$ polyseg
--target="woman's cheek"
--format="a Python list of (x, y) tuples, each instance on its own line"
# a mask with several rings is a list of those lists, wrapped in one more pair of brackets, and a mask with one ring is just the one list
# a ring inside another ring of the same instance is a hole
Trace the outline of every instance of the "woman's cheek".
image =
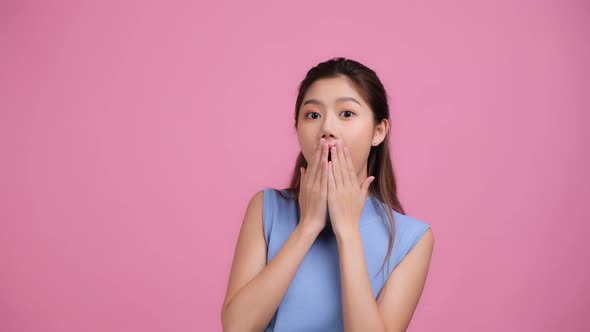
[(314, 151), (312, 146), (311, 148), (309, 148), (306, 155), (304, 155), (306, 161), (308, 165), (309, 166), (313, 161)]

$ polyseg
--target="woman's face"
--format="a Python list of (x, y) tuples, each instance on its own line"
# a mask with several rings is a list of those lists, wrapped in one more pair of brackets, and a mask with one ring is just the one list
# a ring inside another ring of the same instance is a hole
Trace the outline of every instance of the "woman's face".
[[(309, 87), (304, 96), (299, 115), (297, 132), (299, 144), (306, 161), (311, 164), (314, 153), (314, 147), (323, 137), (330, 146), (337, 142), (348, 147), (357, 176), (360, 185), (366, 177), (366, 165), (373, 140), (376, 138), (372, 111), (367, 103), (355, 89), (354, 84), (350, 79), (344, 76), (340, 76), (333, 78), (326, 78), (317, 80)], [(381, 139), (377, 139), (377, 143), (381, 143)]]

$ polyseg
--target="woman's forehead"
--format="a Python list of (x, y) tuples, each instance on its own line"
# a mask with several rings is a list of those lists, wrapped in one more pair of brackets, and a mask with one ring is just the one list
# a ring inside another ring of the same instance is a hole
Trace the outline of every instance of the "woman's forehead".
[(346, 77), (340, 77), (326, 78), (319, 79), (312, 84), (305, 93), (305, 98), (313, 98), (317, 99), (322, 98), (326, 101), (336, 100), (338, 97), (347, 96), (356, 97), (358, 100), (359, 95), (353, 82)]
[(323, 81), (325, 82), (316, 81), (307, 91), (304, 96), (301, 107), (307, 104), (313, 104), (324, 107), (327, 105), (331, 105), (341, 103), (352, 103), (362, 107), (368, 106), (362, 95), (360, 95), (353, 84), (349, 82), (336, 81), (334, 78), (332, 81)]

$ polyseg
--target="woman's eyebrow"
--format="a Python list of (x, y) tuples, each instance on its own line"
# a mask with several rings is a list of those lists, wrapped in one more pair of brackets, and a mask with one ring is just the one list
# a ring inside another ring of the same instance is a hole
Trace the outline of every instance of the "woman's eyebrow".
[[(319, 100), (315, 99), (309, 99), (305, 101), (304, 101), (302, 105), (303, 106), (307, 104), (325, 105), (324, 104), (324, 103)], [(361, 105), (361, 103), (354, 98), (352, 97), (341, 97), (336, 99), (337, 102), (344, 101), (351, 101)]]

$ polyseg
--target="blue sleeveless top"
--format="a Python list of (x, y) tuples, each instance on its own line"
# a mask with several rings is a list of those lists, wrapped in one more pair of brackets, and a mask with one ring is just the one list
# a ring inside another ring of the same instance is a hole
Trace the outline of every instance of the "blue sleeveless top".
[[(281, 331), (344, 331), (343, 320), (340, 268), (337, 241), (331, 229), (328, 215), (328, 224), (313, 243), (298, 269), (285, 295), (264, 332)], [(359, 224), (372, 291), (376, 299), (391, 272), (415, 245), (430, 225), (391, 209), (395, 222), (395, 239), (390, 258), (384, 267), (383, 272), (379, 272), (387, 253), (390, 227), (386, 215), (379, 212), (379, 206), (387, 207), (371, 195), (366, 200)], [(291, 200), (284, 198), (273, 188), (263, 188), (263, 215), (264, 233), (267, 246), (267, 264), (272, 260), (295, 229), (300, 219), (298, 199)], [(289, 191), (282, 190), (285, 196), (289, 196)]]

